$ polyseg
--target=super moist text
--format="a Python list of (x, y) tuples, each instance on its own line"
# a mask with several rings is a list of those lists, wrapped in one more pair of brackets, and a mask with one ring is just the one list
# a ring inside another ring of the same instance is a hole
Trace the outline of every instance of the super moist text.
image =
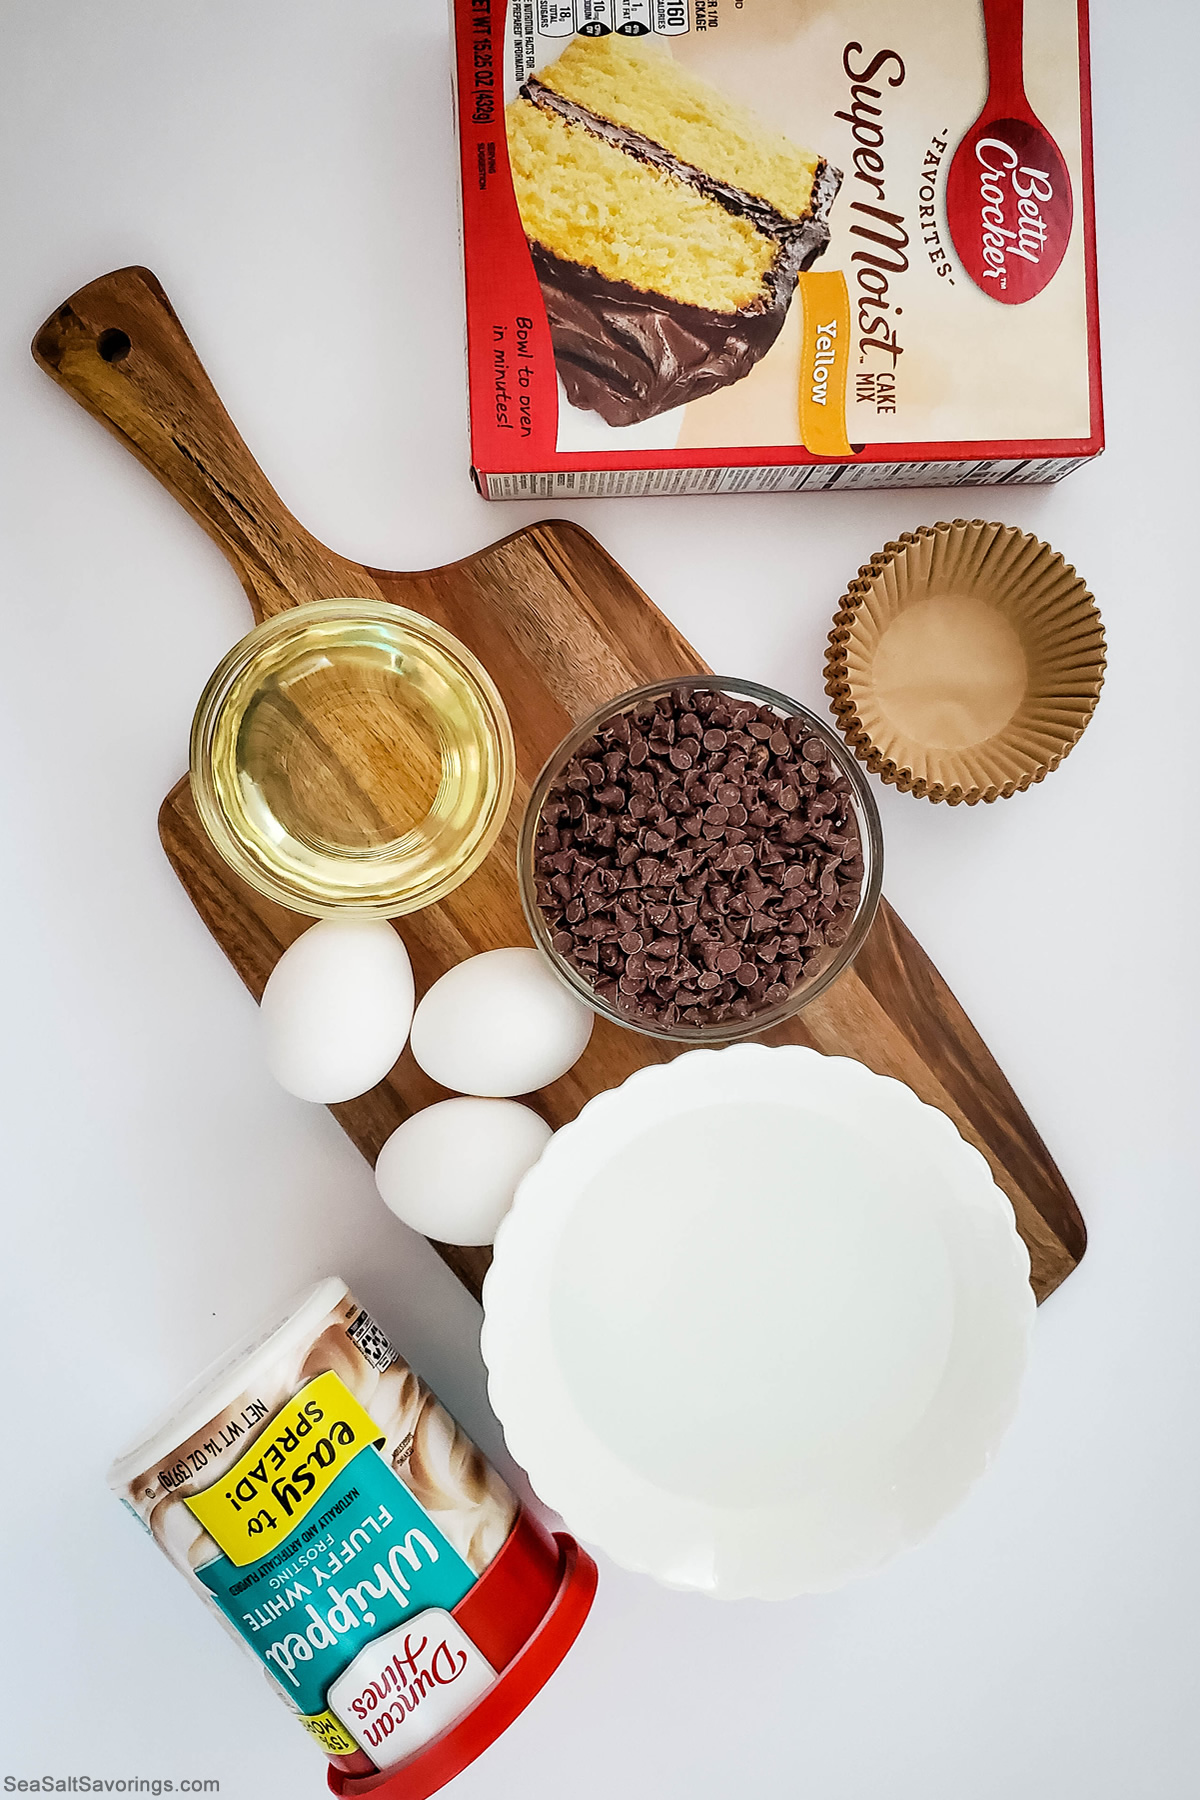
[(905, 63), (896, 51), (880, 50), (862, 68), (863, 46), (857, 42), (846, 44), (841, 65), (851, 84), (849, 108), (833, 115), (850, 125), (855, 144), (852, 158), (855, 181), (864, 184), (872, 198), (851, 200), (850, 210), (856, 217), (850, 228), (851, 235), (874, 247), (855, 249), (850, 258), (855, 267), (857, 331), (860, 363), (872, 349), (889, 358), (893, 371), (903, 350), (889, 316), (896, 317), (901, 311), (890, 297), (890, 281), (910, 267), (905, 251), (910, 241), (903, 214), (888, 209), (886, 189), (885, 136), (882, 105), (883, 87), (869, 85), (882, 76), (888, 87), (898, 88), (905, 79)]

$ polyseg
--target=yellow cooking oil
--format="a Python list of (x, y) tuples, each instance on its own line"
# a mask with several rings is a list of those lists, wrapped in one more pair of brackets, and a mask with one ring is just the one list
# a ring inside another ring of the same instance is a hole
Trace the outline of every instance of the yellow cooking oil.
[(515, 757), (509, 720), (494, 682), (471, 652), (441, 626), (388, 602), (329, 600), (296, 607), (263, 623), (230, 652), (207, 685), (192, 728), (192, 786), (200, 816), (214, 844), (234, 869), (259, 890), (293, 909), (317, 915), (349, 910), (392, 917), (444, 897), (479, 865), (503, 824), (512, 796)]

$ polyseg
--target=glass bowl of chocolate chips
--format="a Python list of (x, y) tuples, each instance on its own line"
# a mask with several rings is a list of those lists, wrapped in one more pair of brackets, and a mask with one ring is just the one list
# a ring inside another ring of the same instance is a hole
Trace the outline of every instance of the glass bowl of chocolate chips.
[(855, 760), (829, 726), (787, 696), (753, 682), (699, 675), (654, 683), (615, 698), (578, 726), (551, 757), (534, 785), (522, 828), (518, 854), (522, 903), (534, 941), (563, 980), (603, 1017), (652, 1036), (690, 1043), (720, 1043), (762, 1032), (790, 1016), (826, 988), (854, 957), (872, 924), (882, 885), (882, 838), (876, 805)]

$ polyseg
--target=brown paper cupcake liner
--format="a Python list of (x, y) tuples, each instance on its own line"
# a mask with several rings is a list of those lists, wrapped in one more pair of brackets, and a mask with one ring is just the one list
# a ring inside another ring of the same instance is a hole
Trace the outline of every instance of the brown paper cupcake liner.
[(850, 585), (834, 618), (826, 660), (826, 687), (838, 726), (857, 755), (881, 779), (917, 796), (954, 805), (1007, 798), (1044, 779), (1074, 747), (1094, 711), (1105, 672), (1105, 638), (1095, 601), (1072, 566), (1043, 541), (1003, 524), (959, 520), (922, 527), (879, 550)]

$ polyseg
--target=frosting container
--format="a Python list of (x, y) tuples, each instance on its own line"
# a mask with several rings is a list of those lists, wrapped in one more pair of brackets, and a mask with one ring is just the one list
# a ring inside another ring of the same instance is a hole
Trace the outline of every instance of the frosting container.
[(516, 1716), (557, 1666), (584, 1622), (595, 1589), (596, 1567), (569, 1537), (550, 1535), (526, 1510), (339, 1279), (329, 1277), (265, 1323), (197, 1381), (143, 1440), (112, 1464), (109, 1483), (210, 1608), (269, 1674), (279, 1693), (330, 1759), (330, 1784), (335, 1792), (423, 1800), (482, 1751)]

